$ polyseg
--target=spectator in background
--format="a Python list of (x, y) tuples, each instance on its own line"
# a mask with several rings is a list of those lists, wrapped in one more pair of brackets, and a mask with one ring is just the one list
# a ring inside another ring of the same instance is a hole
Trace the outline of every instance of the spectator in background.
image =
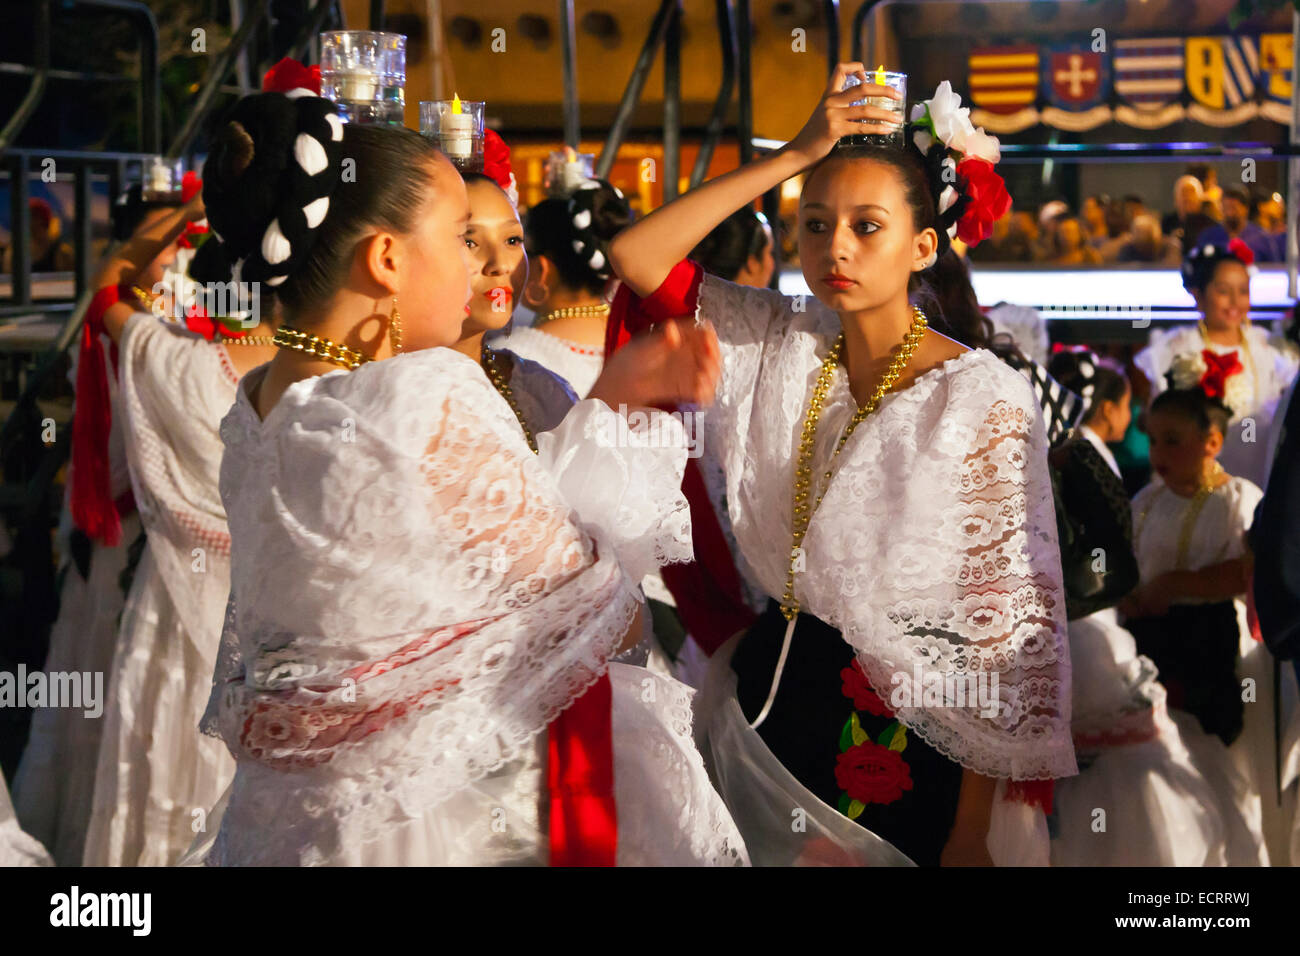
[[(47, 200), (33, 197), (29, 199), (31, 242), (31, 272), (38, 273), (69, 271), (74, 268), (74, 254), (70, 244), (61, 241), (62, 223)], [(10, 247), (4, 250), (3, 272), (12, 272), (14, 249)]]
[(1148, 212), (1144, 198), (1136, 194), (1128, 194), (1123, 197), (1122, 203), (1124, 218), (1130, 229), (1135, 218)]
[(1275, 243), (1270, 235), (1249, 219), (1251, 208), (1251, 197), (1244, 187), (1234, 185), (1223, 191), (1222, 203), (1223, 219), (1221, 224), (1212, 225), (1201, 231), (1197, 237), (1194, 245), (1212, 245), (1226, 248), (1231, 239), (1239, 238), (1251, 249), (1257, 261), (1264, 262), (1278, 261)]
[(1191, 174), (1185, 174), (1175, 181), (1173, 191), (1174, 211), (1166, 215), (1161, 222), (1161, 228), (1165, 235), (1178, 241), (1181, 248), (1187, 246), (1197, 238), (1202, 231), (1215, 223), (1203, 211), (1205, 196), (1201, 181)]
[(1143, 213), (1136, 216), (1133, 220), (1128, 240), (1119, 248), (1116, 261), (1130, 263), (1149, 263), (1174, 266), (1181, 265), (1181, 246), (1177, 241), (1163, 235), (1159, 221), (1151, 213)]
[(1087, 243), (1081, 222), (1077, 217), (1069, 215), (1059, 216), (1055, 222), (1054, 245), (1050, 259), (1052, 264), (1067, 266), (1096, 265), (1101, 264), (1101, 257), (1097, 250)]
[(1274, 192), (1257, 202), (1251, 220), (1269, 235), (1273, 244), (1273, 261), (1282, 262), (1286, 261), (1286, 231), (1285, 206), (1279, 193)]
[(1223, 192), (1218, 183), (1216, 170), (1208, 163), (1196, 163), (1188, 166), (1186, 171), (1201, 183), (1203, 198), (1202, 212), (1217, 223), (1221, 218), (1221, 202)]
[(1080, 216), (1088, 244), (1094, 248), (1098, 248), (1110, 237), (1107, 231), (1105, 210), (1110, 198), (1102, 194), (1087, 196), (1081, 205)]
[(1116, 262), (1121, 249), (1129, 240), (1132, 221), (1127, 212), (1128, 204), (1119, 199), (1111, 199), (1107, 204), (1105, 210), (1106, 229), (1108, 238), (1097, 247), (1103, 262)]
[(1039, 238), (1038, 237), (1039, 259), (1052, 259), (1056, 246), (1056, 231), (1059, 219), (1070, 213), (1069, 206), (1061, 200), (1052, 200), (1040, 206), (1038, 216)]

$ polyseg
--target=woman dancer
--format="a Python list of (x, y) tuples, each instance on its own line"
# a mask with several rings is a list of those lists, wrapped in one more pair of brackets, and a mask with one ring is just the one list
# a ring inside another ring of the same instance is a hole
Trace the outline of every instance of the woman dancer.
[[(123, 299), (104, 310), (104, 329), (119, 350), (124, 434), (135, 498), (149, 543), (134, 576), (109, 677), (92, 812), (83, 858), (86, 865), (164, 865), (176, 862), (203, 824), (203, 816), (227, 785), (234, 766), (222, 748), (196, 732), (217, 649), (229, 585), (229, 537), (216, 483), (221, 453), (218, 423), (233, 402), (239, 375), (272, 356), (269, 324), (209, 341), (177, 323), (160, 322), (147, 301)], [(99, 288), (139, 288), (141, 300), (151, 296), (140, 284), (143, 270), (193, 222), (204, 217), (199, 195), (144, 228), (99, 270), (96, 279)]]
[[(744, 862), (744, 849), (720, 801), (688, 763), (686, 700), (652, 677), (642, 676), (640, 710), (607, 659), (639, 632), (637, 579), (648, 569), (687, 554), (689, 531), (677, 486), (685, 454), (673, 421), (656, 415), (644, 436), (606, 406), (682, 397), (707, 401), (717, 372), (716, 344), (708, 330), (672, 327), (594, 383), (595, 400), (580, 402), (531, 449), (518, 415), (475, 362), (454, 351), (471, 299), (465, 244), (469, 202), (454, 168), (415, 133), (341, 124), (325, 100), (261, 95), (237, 103), (208, 160), (209, 215), (225, 256), (248, 276), (274, 284), (287, 312), (280, 355), (245, 380), (224, 426), (222, 493), (231, 516), (234, 568), (231, 604), (206, 729), (221, 733), (238, 762), (208, 863), (571, 863), (575, 844), (597, 847), (584, 861), (647, 863)], [(548, 724), (603, 693), (606, 737), (543, 734)], [(602, 765), (611, 738), (631, 733), (642, 746)], [(584, 744), (594, 773), (574, 776), (573, 744)], [(356, 181), (339, 181), (344, 158), (356, 162)]]
[[(719, 781), (755, 862), (789, 863), (838, 847), (838, 860), (956, 864), (1048, 860), (1043, 809), (1005, 799), (1076, 771), (1070, 736), (1065, 615), (1043, 426), (1027, 382), (987, 352), (965, 348), (933, 331), (907, 298), (912, 279), (940, 256), (952, 235), (978, 242), (1009, 201), (992, 166), (997, 141), (970, 127), (946, 83), (918, 113), (901, 146), (837, 149), (842, 135), (897, 133), (896, 113), (853, 101), (896, 93), (872, 84), (838, 93), (849, 73), (867, 79), (857, 63), (839, 65), (822, 100), (799, 135), (783, 149), (691, 192), (624, 231), (610, 247), (615, 269), (633, 291), (654, 301), (645, 314), (697, 314), (717, 324), (724, 362), (716, 403), (706, 419), (705, 453), (721, 458), (728, 506), (742, 554), (772, 596), (767, 613), (737, 644), (729, 678), (727, 647), (714, 656), (715, 695), (706, 733)], [(800, 261), (817, 298), (790, 297), (715, 280), (681, 259), (726, 214), (806, 169), (799, 224)], [(954, 686), (980, 672), (999, 685), (985, 717)], [(966, 153), (958, 163), (947, 151), (961, 132)]]
[(1241, 240), (1232, 240), (1227, 246), (1199, 245), (1188, 250), (1182, 265), (1183, 285), (1194, 298), (1203, 318), (1193, 327), (1152, 331), (1148, 346), (1134, 356), (1134, 363), (1151, 384), (1152, 398), (1167, 387), (1166, 376), (1176, 355), (1211, 351), (1224, 366), (1227, 381), (1225, 401), (1233, 410), (1220, 459), (1227, 472), (1261, 486), (1265, 482), (1264, 465), (1279, 397), (1298, 373), (1295, 359), (1269, 342), (1268, 332), (1250, 324), (1250, 278), (1255, 256)]
[[(607, 260), (608, 245), (613, 236), (631, 221), (631, 210), (621, 191), (603, 180), (583, 178), (564, 184), (560, 195), (550, 197), (528, 210), (524, 225), (527, 249), (534, 270), (523, 292), (524, 301), (536, 314), (531, 328), (517, 328), (495, 343), (545, 366), (564, 378), (578, 396), (586, 396), (601, 371), (606, 323), (610, 308), (604, 294), (613, 274)], [(567, 164), (568, 168), (577, 169), (577, 164)]]

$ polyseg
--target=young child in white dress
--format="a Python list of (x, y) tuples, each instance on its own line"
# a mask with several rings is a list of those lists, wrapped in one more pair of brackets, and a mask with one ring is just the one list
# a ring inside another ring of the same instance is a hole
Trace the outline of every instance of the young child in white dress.
[[(836, 148), (841, 136), (898, 136), (897, 113), (854, 101), (897, 94), (870, 83), (861, 64), (841, 64), (808, 123), (788, 146), (686, 194), (620, 233), (610, 249), (617, 274), (662, 317), (695, 313), (717, 326), (724, 364), (716, 404), (706, 413), (704, 453), (721, 461), (730, 518), (744, 560), (772, 599), (757, 625), (716, 652), (699, 719), (718, 781), (756, 863), (837, 862), (940, 865), (1049, 862), (1044, 806), (1051, 779), (1076, 773), (1070, 730), (1069, 671), (1064, 601), (1043, 423), (1028, 382), (986, 350), (971, 350), (935, 332), (909, 301), (910, 280), (934, 264), (954, 234), (977, 243), (1011, 202), (993, 168), (997, 141), (972, 128), (947, 83), (919, 107), (898, 145)], [(683, 258), (724, 216), (806, 169), (799, 219), (800, 262), (815, 297), (794, 297), (719, 281)], [(980, 673), (1000, 684), (984, 714), (955, 686)], [(840, 91), (850, 74), (867, 84)]]
[[(1228, 864), (1226, 830), (1214, 791), (1196, 768), (1166, 707), (1166, 693), (1149, 658), (1138, 654), (1133, 636), (1119, 624), (1116, 609), (1110, 607), (1069, 621), (1072, 674), (1072, 732), (1080, 766), (1080, 775), (1060, 781), (1056, 787), (1052, 855), (1053, 866), (1203, 866)], [(1089, 352), (1061, 352), (1054, 356), (1048, 369), (1055, 379), (1087, 401), (1079, 430), (1118, 478), (1120, 471), (1107, 443), (1121, 439), (1129, 425), (1131, 389), (1123, 373)]]
[[(231, 601), (205, 729), (221, 735), (238, 761), (235, 778), (218, 811), (215, 838), (191, 855), (216, 864), (485, 864), (565, 862), (696, 864), (746, 862), (744, 847), (689, 741), (689, 697), (637, 667), (635, 684), (608, 660), (642, 633), (638, 580), (647, 570), (689, 554), (689, 524), (678, 487), (685, 458), (684, 437), (670, 419), (652, 415), (648, 431), (634, 430), (610, 405), (709, 399), (717, 373), (716, 343), (709, 331), (674, 327), (596, 380), (592, 399), (574, 404), (554, 429), (535, 432), (475, 361), (449, 347), (460, 339), (474, 289), (465, 242), (470, 205), (460, 175), (424, 138), (404, 130), (341, 124), (326, 100), (261, 96), (242, 99), (217, 135), (205, 178), (215, 200), (207, 212), (229, 262), (241, 262), (243, 277), (275, 283), (287, 315), (277, 340), (297, 343), (245, 379), (223, 427), (222, 495), (230, 515), (233, 561)], [(266, 259), (267, 235), (284, 237), (283, 255)], [(337, 175), (345, 156), (357, 164), (355, 183)], [(571, 760), (576, 745), (591, 759), (585, 773)], [(313, 173), (300, 157), (321, 161)]]
[[(1169, 695), (1169, 707), (1197, 767), (1216, 790), (1224, 820), (1229, 864), (1268, 864), (1273, 853), (1266, 831), (1264, 799), (1275, 803), (1272, 674), (1267, 652), (1248, 632), (1243, 599), (1250, 581), (1251, 557), (1244, 537), (1262, 493), (1251, 481), (1228, 473), (1218, 462), (1232, 412), (1224, 403), (1223, 371), (1207, 368), (1199, 355), (1175, 355), (1169, 374), (1170, 386), (1152, 402), (1147, 421), (1154, 478), (1133, 500), (1136, 548), (1142, 583), (1119, 607), (1140, 651), (1154, 661)], [(1281, 676), (1284, 698), (1283, 737), (1294, 718), (1294, 676), (1288, 667)], [(1285, 810), (1269, 827), (1289, 836), (1291, 822)]]

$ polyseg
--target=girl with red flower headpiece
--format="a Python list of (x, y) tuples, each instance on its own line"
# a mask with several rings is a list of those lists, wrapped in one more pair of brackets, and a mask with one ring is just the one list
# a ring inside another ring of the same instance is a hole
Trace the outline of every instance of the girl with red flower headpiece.
[(1203, 317), (1194, 325), (1151, 331), (1147, 347), (1135, 355), (1134, 363), (1151, 384), (1153, 396), (1166, 388), (1166, 375), (1175, 357), (1184, 353), (1213, 353), (1218, 364), (1209, 383), (1233, 410), (1220, 459), (1225, 470), (1261, 486), (1266, 479), (1265, 464), (1278, 402), (1300, 367), (1294, 357), (1274, 344), (1266, 330), (1250, 324), (1250, 280), (1255, 258), (1249, 247), (1237, 238), (1225, 245), (1199, 244), (1188, 250), (1182, 264), (1182, 281)]
[[(1263, 492), (1251, 480), (1228, 473), (1219, 462), (1234, 413), (1225, 399), (1242, 367), (1235, 352), (1220, 353), (1208, 348), (1175, 355), (1166, 374), (1167, 387), (1154, 398), (1146, 416), (1154, 480), (1134, 498), (1134, 549), (1141, 573), (1141, 585), (1118, 606), (1141, 654), (1153, 660), (1168, 694), (1169, 710), (1200, 773), (1213, 785), (1224, 822), (1226, 862), (1231, 865), (1287, 865), (1296, 828), (1296, 770), (1300, 757), (1300, 694), (1292, 668), (1276, 668), (1266, 648), (1252, 636), (1245, 605), (1253, 564), (1246, 537)], [(1275, 686), (1279, 688), (1280, 726), (1274, 724)], [(1278, 781), (1274, 762), (1280, 758), (1283, 779)]]
[[(1077, 772), (1071, 739), (1065, 605), (1043, 423), (1029, 382), (985, 350), (970, 350), (930, 328), (908, 294), (956, 236), (971, 244), (986, 238), (1011, 201), (996, 171), (998, 141), (973, 126), (946, 82), (914, 115), (900, 146), (837, 146), (845, 135), (898, 133), (897, 114), (860, 101), (897, 94), (853, 63), (841, 64), (808, 123), (789, 145), (684, 195), (624, 230), (611, 244), (611, 260), (622, 281), (606, 346), (612, 351), (655, 321), (689, 313), (716, 326), (724, 361), (715, 404), (706, 411), (703, 453), (722, 480), (729, 517), (745, 568), (771, 597), (765, 614), (714, 652), (700, 717), (722, 788), (755, 863), (783, 865), (829, 859), (878, 865), (1047, 864), (1050, 780)], [(719, 221), (782, 182), (806, 171), (799, 212), (799, 258), (813, 296), (788, 296), (707, 276), (685, 256)], [(966, 682), (980, 676), (1000, 688), (982, 710)], [(866, 84), (841, 90), (850, 74)]]
[[(608, 862), (691, 866), (705, 861), (721, 836), (743, 846), (727, 811), (708, 778), (698, 750), (680, 719), (679, 707), (691, 696), (690, 688), (673, 679), (650, 632), (652, 615), (642, 606), (640, 643), (610, 662), (608, 675), (597, 690), (582, 696), (538, 738), (518, 773), (516, 835), (542, 825), (536, 811), (549, 798), (552, 836), (556, 819), (569, 812), (573, 792), (582, 792), (586, 800), (602, 799), (616, 847)], [(529, 278), (523, 228), (516, 207), (508, 148), (498, 135), (489, 130), (483, 173), (463, 174), (470, 207), (465, 239), (470, 265), (471, 298), (460, 341), (452, 347), (476, 362), (513, 410), (523, 437), (536, 450), (540, 434), (556, 429), (579, 401), (568, 383), (555, 372), (500, 345), (487, 345), (484, 337), (509, 325), (518, 295)], [(616, 356), (600, 373), (589, 394), (617, 407), (619, 399), (610, 386), (632, 374), (647, 381), (658, 378), (666, 352), (663, 337), (650, 337)], [(574, 457), (567, 467), (598, 485), (604, 454), (597, 452)], [(584, 741), (583, 765), (576, 780), (570, 757), (576, 741)], [(551, 843), (552, 865), (571, 864), (570, 851)], [(697, 808), (693, 814), (681, 814), (684, 800)]]

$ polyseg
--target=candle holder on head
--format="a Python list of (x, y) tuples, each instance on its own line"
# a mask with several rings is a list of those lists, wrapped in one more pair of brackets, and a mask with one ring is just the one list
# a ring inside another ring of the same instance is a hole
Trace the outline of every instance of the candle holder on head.
[(452, 101), (420, 101), (420, 132), (432, 140), (462, 173), (484, 171), (484, 102), (462, 101), (456, 94)]
[(568, 145), (561, 150), (548, 154), (544, 171), (543, 184), (549, 197), (567, 197), (584, 182), (594, 178), (595, 155), (590, 153), (579, 153)]
[[(900, 99), (896, 100), (886, 96), (868, 96), (856, 101), (852, 105), (868, 105), (884, 108), (898, 113), (898, 120), (900, 124), (904, 123), (907, 91), (907, 74), (887, 71), (880, 65), (876, 70), (867, 72), (867, 81), (880, 86), (887, 86), (900, 92)], [(886, 145), (901, 146), (903, 142), (903, 128), (901, 125), (896, 131), (886, 134), (858, 134), (841, 137), (840, 143), (848, 145)], [(857, 85), (862, 85), (862, 81), (856, 76), (850, 75), (845, 78), (844, 90)]]
[(142, 166), (141, 196), (144, 201), (151, 202), (180, 204), (182, 200), (182, 182), (184, 167), (182, 160), (156, 155), (149, 158)]
[(406, 37), (400, 34), (371, 31), (328, 31), (320, 34), (321, 60), (321, 95), (335, 103), (342, 121), (355, 124), (377, 124), (402, 126), (404, 113), (405, 59)]

